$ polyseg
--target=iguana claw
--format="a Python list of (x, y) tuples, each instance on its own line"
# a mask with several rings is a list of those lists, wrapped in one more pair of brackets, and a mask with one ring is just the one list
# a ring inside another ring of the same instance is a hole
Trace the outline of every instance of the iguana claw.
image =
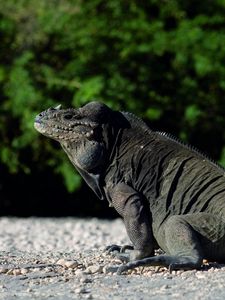
[[(129, 253), (125, 253), (127, 249), (128, 250), (133, 250), (134, 248), (133, 246), (129, 245), (120, 246), (118, 245), (112, 244), (114, 245), (107, 246), (105, 249), (106, 253), (109, 254), (110, 254), (119, 259), (123, 262), (127, 262), (126, 263), (130, 261), (130, 257)], [(115, 252), (117, 253), (114, 253)]]
[(114, 244), (112, 245), (110, 245), (105, 248), (104, 251), (108, 254), (115, 251), (121, 252), (120, 251), (122, 247), (118, 245)]
[(125, 246), (121, 246), (120, 252), (123, 253), (125, 253), (127, 249), (128, 250), (134, 250), (134, 247), (131, 245), (123, 245)]
[(134, 250), (134, 247), (130, 245), (118, 246), (120, 245), (112, 244), (114, 245), (110, 245), (105, 248), (104, 251), (106, 251), (108, 254), (112, 252), (117, 251), (121, 253), (125, 253), (127, 249), (128, 250)]

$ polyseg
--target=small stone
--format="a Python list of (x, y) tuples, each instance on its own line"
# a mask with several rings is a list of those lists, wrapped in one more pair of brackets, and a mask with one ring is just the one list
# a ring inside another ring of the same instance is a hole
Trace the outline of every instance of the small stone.
[(20, 271), (22, 275), (24, 275), (28, 273), (29, 272), (28, 269), (22, 268)]
[(75, 289), (75, 293), (80, 294), (81, 294), (87, 293), (87, 290), (86, 289), (81, 287), (82, 288), (79, 288)]
[(21, 275), (21, 270), (19, 269), (15, 269), (12, 271), (13, 275), (17, 275), (15, 276), (20, 275)]
[(65, 261), (65, 266), (68, 268), (72, 268), (73, 269), (77, 267), (78, 266), (78, 262), (76, 261)]
[(150, 277), (151, 275), (152, 277), (153, 271), (149, 270), (151, 271), (146, 272), (146, 275)]
[(196, 272), (195, 276), (198, 278), (205, 278), (205, 275), (201, 272)]
[(66, 260), (64, 259), (60, 259), (55, 263), (58, 265), (65, 266), (66, 262)]
[(75, 260), (70, 260), (60, 259), (55, 263), (64, 267), (73, 269), (77, 267), (78, 267), (79, 263)]
[(38, 272), (42, 269), (39, 268), (35, 268), (34, 267), (33, 272)]
[(8, 272), (8, 269), (3, 267), (1, 267), (0, 270), (0, 274), (3, 274)]
[(86, 268), (85, 273), (93, 274), (98, 273), (102, 273), (103, 269), (103, 266), (97, 265), (94, 265), (90, 266)]

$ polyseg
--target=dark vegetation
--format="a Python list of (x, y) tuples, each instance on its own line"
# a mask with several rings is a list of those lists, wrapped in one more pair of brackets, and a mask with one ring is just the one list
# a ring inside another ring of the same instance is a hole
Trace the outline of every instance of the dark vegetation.
[(128, 110), (142, 117), (154, 128), (172, 133), (185, 141), (193, 144), (225, 166), (225, 39), (225, 0), (186, 1), (168, 0), (159, 1), (81, 0), (34, 1), (30, 0), (0, 0), (0, 33), (1, 39), (0, 64), (0, 214), (27, 215), (110, 215), (112, 210), (106, 210), (107, 205), (95, 199), (93, 195), (83, 183), (58, 145), (50, 140), (39, 135), (33, 128), (33, 120), (36, 114), (48, 107), (61, 103), (65, 107), (82, 105), (91, 100), (103, 101), (114, 109)]

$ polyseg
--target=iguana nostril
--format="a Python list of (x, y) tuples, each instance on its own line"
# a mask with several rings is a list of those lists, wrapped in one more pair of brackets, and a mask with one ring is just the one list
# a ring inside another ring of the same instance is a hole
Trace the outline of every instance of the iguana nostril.
[(41, 120), (41, 116), (39, 115), (35, 117), (35, 123), (41, 123), (40, 118)]

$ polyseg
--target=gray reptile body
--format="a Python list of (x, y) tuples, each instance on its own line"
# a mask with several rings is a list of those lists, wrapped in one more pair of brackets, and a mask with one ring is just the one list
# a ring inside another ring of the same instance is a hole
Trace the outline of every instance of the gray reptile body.
[[(104, 105), (96, 102), (92, 102), (79, 109), (50, 109), (37, 116), (35, 122), (35, 128), (43, 134), (60, 142), (71, 161), (88, 184), (101, 199), (107, 199), (122, 217), (129, 237), (133, 245), (133, 249), (129, 251), (128, 263), (120, 267), (119, 273), (138, 266), (147, 265), (162, 265), (174, 269), (184, 269), (199, 268), (204, 258), (212, 261), (225, 262), (225, 170), (202, 154), (195, 150), (162, 133), (152, 131), (144, 122), (130, 113), (116, 112)], [(158, 246), (165, 251), (165, 255), (153, 256), (154, 251)], [(117, 245), (108, 249), (120, 249)]]

